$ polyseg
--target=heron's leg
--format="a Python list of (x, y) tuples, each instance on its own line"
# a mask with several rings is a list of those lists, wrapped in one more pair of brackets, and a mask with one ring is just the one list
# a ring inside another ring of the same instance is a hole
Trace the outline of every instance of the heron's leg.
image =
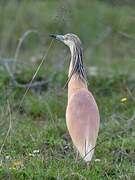
[(77, 150), (76, 153), (75, 161), (76, 163), (79, 159), (79, 152)]

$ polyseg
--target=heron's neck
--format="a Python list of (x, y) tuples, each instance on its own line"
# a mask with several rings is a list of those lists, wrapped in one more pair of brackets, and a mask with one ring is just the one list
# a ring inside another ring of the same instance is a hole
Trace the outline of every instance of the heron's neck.
[(71, 55), (71, 59), (69, 69), (68, 77), (71, 78), (73, 74), (78, 74), (79, 78), (83, 80), (84, 82), (86, 79), (86, 75), (85, 70), (83, 65), (82, 52), (82, 48), (79, 46), (71, 46), (70, 49)]
[(72, 94), (75, 90), (83, 88), (87, 88), (87, 83), (86, 79), (85, 70), (83, 65), (82, 54), (82, 50), (80, 46), (78, 47), (74, 47), (74, 46), (70, 48), (71, 54), (71, 59), (70, 63), (68, 76), (69, 80), (68, 87), (68, 91), (69, 93), (67, 94)]

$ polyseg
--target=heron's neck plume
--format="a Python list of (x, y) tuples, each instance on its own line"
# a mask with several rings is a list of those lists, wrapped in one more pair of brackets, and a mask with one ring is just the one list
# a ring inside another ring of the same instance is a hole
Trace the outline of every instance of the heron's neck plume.
[(80, 80), (81, 78), (81, 80), (86, 82), (86, 73), (83, 65), (82, 52), (82, 48), (79, 46), (74, 46), (70, 48), (71, 54), (71, 60), (69, 70), (69, 75), (68, 73), (69, 82), (70, 80), (75, 73), (77, 75)]
[(77, 90), (83, 88), (87, 89), (87, 82), (86, 78), (85, 71), (83, 64), (82, 55), (82, 50), (80, 46), (78, 47), (76, 47), (70, 48), (71, 54), (71, 60), (69, 70), (68, 79), (67, 84), (68, 82), (68, 99), (70, 99), (71, 95)]

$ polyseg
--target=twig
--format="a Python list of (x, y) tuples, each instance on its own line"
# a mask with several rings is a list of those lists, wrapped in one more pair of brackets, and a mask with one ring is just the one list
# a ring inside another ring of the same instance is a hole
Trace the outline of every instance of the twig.
[(98, 144), (96, 145), (87, 152), (83, 158), (84, 160), (86, 156), (100, 144)]
[(12, 81), (12, 83), (13, 81), (15, 85), (16, 82), (15, 78), (13, 74), (14, 73), (12, 73), (8, 63), (7, 62), (3, 62), (3, 64), (9, 75)]
[(29, 83), (25, 84), (21, 84), (16, 81), (15, 86), (21, 88), (34, 88), (42, 86), (46, 84), (50, 81), (52, 80), (47, 80), (45, 81), (38, 81), (31, 84)]
[(118, 33), (123, 36), (129, 39), (134, 40), (135, 40), (135, 37), (132, 36), (124, 32), (120, 31)]
[(112, 28), (111, 27), (107, 27), (105, 31), (101, 32), (101, 34), (99, 34), (99, 35), (95, 41), (93, 45), (94, 46), (96, 46), (102, 43), (106, 37), (108, 37), (112, 32)]
[(135, 111), (134, 111), (132, 116), (128, 121), (128, 126), (130, 127), (132, 123), (133, 121), (134, 123), (135, 117)]
[[(72, 171), (71, 173), (66, 175), (65, 177), (64, 175), (64, 179), (70, 178), (70, 176), (72, 180), (73, 178), (71, 177), (78, 176), (74, 178), (76, 179), (80, 178), (78, 179), (82, 180), (86, 180), (86, 178), (82, 175), (76, 172), (74, 172)], [(77, 178), (77, 177), (78, 177), (79, 178)]]
[(51, 47), (53, 42), (53, 40), (52, 40), (45, 55), (43, 57), (41, 62), (38, 67), (31, 80), (29, 84), (30, 84), (28, 88), (26, 90), (20, 102), (18, 110), (19, 110), (23, 102), (25, 97), (29, 90), (31, 85), (32, 85), (33, 81), (35, 78), (37, 74), (43, 63), (46, 58)]
[(21, 46), (24, 40), (29, 34), (33, 33), (37, 33), (37, 31), (35, 30), (27, 30), (21, 37), (19, 40), (19, 42), (16, 49), (14, 57), (14, 61), (13, 70), (13, 75), (14, 73), (16, 68), (16, 64), (19, 53)]
[[(5, 65), (6, 62), (8, 64), (11, 65), (14, 63), (14, 59), (12, 58), (6, 58), (0, 57), (0, 63), (1, 65)], [(21, 61), (16, 62), (21, 65), (23, 64), (24, 65), (31, 67), (30, 64), (29, 64), (25, 62), (21, 62), (23, 61), (19, 62)]]
[(12, 121), (11, 116), (11, 110), (10, 105), (8, 100), (7, 99), (7, 104), (9, 116), (9, 127), (5, 137), (1, 146), (0, 151), (0, 155), (1, 155), (3, 148), (8, 137), (10, 133), (12, 127), (12, 123), (11, 119)]
[(135, 98), (132, 94), (129, 88), (127, 86), (126, 88), (128, 93), (132, 100), (135, 102)]
[(18, 83), (15, 78), (11, 71), (10, 66), (9, 68), (9, 63), (10, 61), (3, 62), (5, 61), (3, 61), (2, 63), (7, 71), (11, 79), (13, 84), (15, 87), (24, 88), (34, 88), (42, 86), (50, 82), (51, 80), (51, 79), (44, 81), (45, 80), (34, 82), (32, 84), (28, 83), (24, 84)]
[(110, 35), (112, 32), (112, 28), (111, 27), (107, 27), (105, 31), (101, 32), (95, 41), (90, 49), (90, 56), (92, 54), (96, 46), (100, 44), (109, 36), (110, 36)]

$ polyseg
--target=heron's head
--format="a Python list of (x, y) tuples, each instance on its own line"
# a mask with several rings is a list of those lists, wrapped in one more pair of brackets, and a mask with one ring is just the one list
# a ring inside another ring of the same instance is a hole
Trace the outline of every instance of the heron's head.
[(70, 49), (76, 46), (81, 46), (81, 42), (78, 36), (74, 34), (70, 33), (69, 33), (65, 35), (53, 35), (53, 34), (49, 36), (56, 39), (57, 40), (61, 41), (62, 42), (70, 48)]

